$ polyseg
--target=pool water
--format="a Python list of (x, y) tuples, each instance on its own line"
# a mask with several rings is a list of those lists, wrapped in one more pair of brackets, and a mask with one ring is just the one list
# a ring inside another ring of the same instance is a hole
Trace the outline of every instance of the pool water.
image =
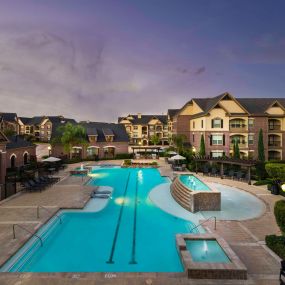
[(194, 191), (211, 191), (211, 189), (204, 183), (199, 179), (193, 175), (180, 175), (179, 178), (182, 183), (191, 190)]
[(196, 262), (217, 263), (230, 263), (230, 260), (219, 244), (216, 240), (187, 240), (186, 242), (186, 246), (191, 255), (193, 261)]
[(44, 226), (38, 233), (45, 236), (43, 246), (39, 247), (39, 242), (35, 240), (32, 245), (28, 243), (20, 252), (26, 252), (22, 255), (17, 255), (1, 268), (1, 271), (40, 272), (182, 272), (183, 268), (175, 244), (175, 234), (180, 233), (187, 233), (194, 225), (193, 223), (173, 216), (161, 210), (150, 201), (148, 194), (152, 188), (167, 181), (156, 169), (142, 169), (110, 168), (92, 170), (92, 178), (89, 183), (92, 186), (110, 186), (114, 189), (112, 199), (102, 211), (98, 212), (68, 211), (62, 212), (63, 224), (57, 223), (47, 234)]

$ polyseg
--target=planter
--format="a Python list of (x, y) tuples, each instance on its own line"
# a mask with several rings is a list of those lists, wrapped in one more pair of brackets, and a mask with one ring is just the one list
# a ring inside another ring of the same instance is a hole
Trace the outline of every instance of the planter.
[(271, 194), (275, 195), (279, 195), (279, 185), (277, 184), (273, 184), (271, 187)]

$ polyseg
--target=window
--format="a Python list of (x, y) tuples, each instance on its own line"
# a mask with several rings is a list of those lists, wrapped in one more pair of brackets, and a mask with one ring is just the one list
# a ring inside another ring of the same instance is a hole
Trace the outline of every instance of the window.
[(223, 145), (223, 135), (212, 135), (212, 145)]
[(41, 131), (41, 134), (44, 135), (46, 133), (43, 131)]
[(203, 120), (201, 120), (201, 128), (203, 128)]
[(134, 130), (138, 130), (138, 126), (134, 126), (133, 128)]
[(212, 119), (212, 128), (223, 128), (223, 120), (219, 118), (214, 118), (216, 119)]
[(195, 140), (195, 135), (193, 133), (192, 138), (193, 143)]
[(41, 125), (41, 129), (44, 129), (44, 125)]
[(195, 121), (193, 121), (193, 129), (195, 129)]
[(223, 157), (224, 154), (223, 151), (212, 151), (211, 153), (211, 157), (215, 158), (222, 157)]
[(254, 119), (248, 119), (248, 125), (250, 128), (254, 127)]
[(47, 125), (47, 129), (50, 129), (51, 127), (51, 125)]
[(248, 137), (248, 143), (249, 145), (253, 145), (254, 143), (254, 135), (253, 134), (249, 134)]

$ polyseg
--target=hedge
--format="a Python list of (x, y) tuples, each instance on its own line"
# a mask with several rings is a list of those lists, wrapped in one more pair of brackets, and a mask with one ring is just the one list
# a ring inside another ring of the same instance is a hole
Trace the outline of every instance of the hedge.
[(269, 235), (265, 237), (266, 245), (280, 257), (280, 258), (285, 259), (285, 237), (283, 236)]
[(285, 200), (280, 200), (276, 202), (274, 208), (274, 213), (276, 221), (282, 232), (285, 233)]
[(279, 179), (283, 181), (285, 181), (285, 164), (277, 163), (267, 163), (265, 166), (265, 168), (270, 177), (277, 179)]

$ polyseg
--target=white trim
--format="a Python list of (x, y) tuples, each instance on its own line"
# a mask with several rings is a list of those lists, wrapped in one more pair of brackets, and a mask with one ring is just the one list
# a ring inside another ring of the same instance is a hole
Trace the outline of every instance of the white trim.
[(118, 148), (115, 146), (109, 145), (107, 146), (103, 146), (103, 148)]
[(10, 156), (10, 160), (11, 160), (12, 156), (16, 156), (14, 157), (17, 158), (17, 155), (14, 153), (13, 152)]
[(100, 147), (96, 146), (90, 146), (88, 147), (87, 148), (87, 149), (92, 148), (100, 149)]
[(29, 157), (30, 153), (27, 151), (26, 150), (23, 154), (23, 158), (26, 153)]
[(77, 146), (73, 146), (72, 149), (82, 149), (82, 147)]

